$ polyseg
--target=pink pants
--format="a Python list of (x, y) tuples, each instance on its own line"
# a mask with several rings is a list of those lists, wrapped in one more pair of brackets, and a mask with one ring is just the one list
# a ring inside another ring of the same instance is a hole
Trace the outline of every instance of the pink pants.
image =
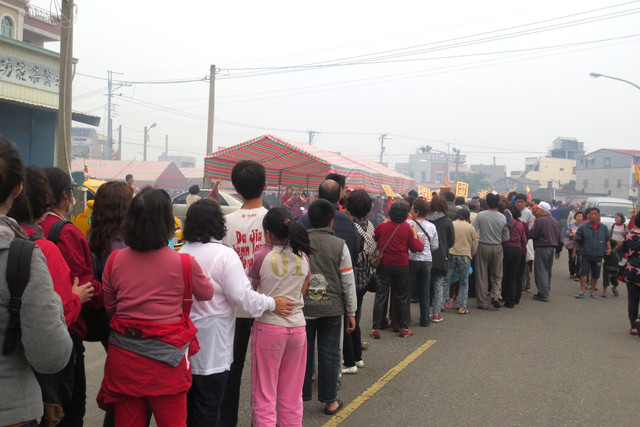
[(187, 411), (186, 410), (186, 392), (173, 395), (138, 397), (127, 398), (113, 404), (115, 419), (115, 425), (119, 427), (144, 427), (146, 423), (147, 406), (150, 405), (155, 420), (158, 427), (177, 427), (186, 426)]
[(302, 389), (306, 365), (306, 331), (305, 326), (295, 327), (286, 327), (267, 324), (256, 321), (253, 325), (251, 343), (252, 377), (252, 387), (251, 402), (253, 426), (259, 427), (266, 426), (277, 426), (286, 427), (302, 425), (303, 415)]

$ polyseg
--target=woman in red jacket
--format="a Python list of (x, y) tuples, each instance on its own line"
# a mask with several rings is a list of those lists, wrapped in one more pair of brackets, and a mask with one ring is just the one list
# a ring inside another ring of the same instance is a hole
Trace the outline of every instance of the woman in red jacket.
[(146, 187), (132, 200), (125, 222), (125, 242), (128, 248), (112, 252), (108, 260), (103, 275), (105, 309), (113, 318), (103, 382), (98, 397), (99, 407), (114, 413), (116, 426), (145, 426), (147, 405), (151, 407), (158, 426), (186, 426), (186, 395), (192, 381), (188, 358), (197, 351), (196, 330), (188, 315), (192, 295), (199, 301), (211, 300), (214, 288), (191, 255), (182, 256), (167, 246), (175, 230), (170, 196), (163, 190)]
[(384, 249), (381, 264), (376, 271), (380, 282), (374, 303), (373, 316), (373, 329), (369, 336), (375, 339), (379, 339), (384, 319), (386, 313), (390, 290), (395, 303), (396, 310), (393, 314), (398, 319), (392, 319), (392, 323), (397, 322), (401, 328), (400, 337), (407, 337), (414, 334), (409, 327), (410, 318), (409, 311), (410, 298), (409, 293), (409, 267), (408, 251), (421, 252), (424, 248), (423, 243), (417, 238), (417, 229), (405, 222), (409, 214), (409, 206), (404, 200), (393, 204), (389, 211), (390, 221), (378, 225), (374, 231), (374, 239), (380, 249)]
[[(82, 232), (72, 224), (66, 224), (62, 225), (57, 242), (57, 246), (65, 260), (70, 270), (71, 277), (77, 277), (82, 284), (91, 282), (93, 298), (83, 306), (83, 311), (87, 308), (101, 309), (103, 305), (101, 283), (95, 279), (92, 264), (92, 258), (86, 238)], [(60, 426), (72, 425), (82, 425), (85, 413), (86, 399), (86, 380), (84, 362), (84, 349), (83, 340), (87, 334), (87, 324), (82, 313), (70, 327), (75, 353), (74, 362), (74, 386), (71, 401), (67, 406), (63, 406), (65, 417)], [(39, 224), (48, 240), (53, 225), (60, 221), (65, 221), (67, 216), (73, 209), (75, 202), (72, 191), (72, 181), (70, 175), (57, 167), (49, 167), (44, 169), (53, 197), (51, 208), (43, 217)]]

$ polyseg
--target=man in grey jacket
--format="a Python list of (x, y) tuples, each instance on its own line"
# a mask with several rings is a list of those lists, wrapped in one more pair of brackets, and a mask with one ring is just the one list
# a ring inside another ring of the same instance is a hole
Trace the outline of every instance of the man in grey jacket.
[(584, 298), (586, 291), (586, 287), (590, 272), (591, 277), (590, 298), (597, 299), (596, 287), (600, 274), (603, 257), (611, 253), (609, 229), (600, 222), (600, 212), (598, 207), (591, 207), (585, 212), (588, 222), (584, 222), (577, 230), (575, 236), (575, 243), (573, 248), (572, 257), (575, 259), (577, 255), (581, 255), (580, 268), (580, 279), (581, 291), (574, 297), (579, 298)]
[(560, 227), (557, 220), (550, 215), (551, 208), (550, 204), (546, 202), (540, 202), (536, 214), (537, 218), (530, 233), (529, 238), (533, 240), (535, 254), (534, 265), (534, 275), (538, 293), (533, 295), (533, 299), (539, 301), (548, 302), (549, 298), (553, 263), (554, 259), (558, 259), (563, 246), (562, 240), (560, 234)]
[[(10, 353), (0, 357), (0, 376), (2, 380), (0, 391), (0, 424), (6, 425), (20, 424), (33, 421), (43, 415), (42, 393), (33, 371), (45, 374), (55, 373), (63, 369), (69, 360), (72, 348), (72, 342), (65, 323), (61, 299), (54, 291), (52, 281), (42, 252), (36, 247), (32, 255), (30, 274), (30, 278), (22, 296), (22, 303), (20, 311), (20, 321), (21, 337), (15, 349)], [(8, 209), (4, 203), (0, 209), (0, 343), (4, 342), (10, 315), (9, 310), (10, 294), (6, 278), (9, 247), (14, 238), (28, 239), (21, 228), (11, 219), (5, 216)]]

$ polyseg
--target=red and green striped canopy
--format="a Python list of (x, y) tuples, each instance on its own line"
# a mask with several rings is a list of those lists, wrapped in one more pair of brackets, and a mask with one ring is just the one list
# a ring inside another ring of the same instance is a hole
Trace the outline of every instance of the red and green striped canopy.
[(231, 170), (238, 161), (250, 159), (259, 162), (266, 168), (268, 187), (287, 186), (316, 188), (328, 173), (339, 173), (346, 176), (348, 188), (364, 188), (367, 192), (382, 193), (382, 184), (387, 184), (396, 192), (407, 192), (415, 187), (416, 181), (382, 165), (369, 161), (346, 157), (340, 154), (324, 150), (308, 144), (286, 141), (270, 135), (264, 135), (237, 145), (219, 150), (205, 159), (205, 176), (216, 179), (230, 180)]

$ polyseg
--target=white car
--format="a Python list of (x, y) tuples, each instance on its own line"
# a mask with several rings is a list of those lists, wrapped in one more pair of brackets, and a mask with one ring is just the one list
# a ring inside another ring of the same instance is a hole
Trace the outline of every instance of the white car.
[[(242, 201), (235, 195), (223, 190), (219, 190), (222, 213), (227, 214), (239, 209), (242, 207)], [(186, 199), (189, 194), (188, 191), (175, 196), (172, 200), (174, 215), (184, 222), (187, 210)], [(198, 195), (202, 198), (206, 198), (209, 194), (211, 190), (201, 189)]]

